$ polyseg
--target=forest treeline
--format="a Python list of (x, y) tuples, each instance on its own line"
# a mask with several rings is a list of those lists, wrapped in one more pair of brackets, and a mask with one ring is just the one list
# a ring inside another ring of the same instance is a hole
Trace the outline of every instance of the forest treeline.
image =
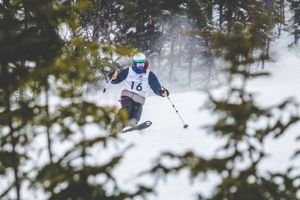
[[(86, 100), (81, 89), (83, 85), (92, 85), (105, 80), (107, 73), (117, 68), (122, 58), (127, 57), (138, 51), (145, 52), (151, 61), (153, 68), (172, 83), (184, 80), (180, 84), (191, 85), (195, 79), (208, 80), (218, 67), (215, 63), (216, 57), (225, 60), (228, 66), (224, 67), (228, 86), (227, 94), (221, 99), (209, 94), (208, 107), (216, 118), (216, 123), (207, 128), (207, 133), (222, 137), (227, 142), (220, 149), (221, 154), (211, 158), (205, 158), (192, 151), (177, 155), (169, 151), (159, 156), (149, 171), (145, 173), (159, 179), (182, 170), (189, 170), (192, 179), (198, 179), (210, 173), (218, 174), (220, 181), (209, 198), (199, 194), (197, 199), (228, 199), (232, 200), (259, 199), (299, 199), (299, 174), (296, 165), (291, 165), (286, 172), (261, 174), (257, 167), (266, 156), (263, 146), (267, 137), (279, 138), (284, 136), (288, 128), (299, 121), (299, 104), (292, 99), (264, 108), (258, 106), (254, 95), (246, 90), (248, 80), (267, 75), (264, 73), (252, 73), (248, 67), (255, 63), (262, 64), (272, 57), (269, 53), (270, 43), (280, 36), (285, 27), (293, 37), (289, 47), (297, 46), (299, 42), (300, 5), (299, 1), (269, 0), (262, 1), (196, 0), (133, 0), (129, 1), (125, 0), (0, 0), (0, 199), (7, 200), (43, 199), (64, 200), (106, 200), (145, 199), (155, 192), (155, 184), (151, 186), (144, 184), (136, 186), (135, 191), (125, 191), (118, 183), (112, 171), (120, 162), (130, 146), (120, 150), (108, 157), (105, 150), (111, 144), (119, 144), (119, 136), (110, 125), (114, 115), (118, 111), (112, 106), (101, 106), (95, 102)], [(165, 165), (165, 160), (176, 160), (175, 165)], [(257, 127), (252, 125), (262, 120), (266, 126)], [(90, 126), (100, 134), (96, 135), (90, 134)], [(245, 167), (240, 169), (240, 163), (247, 160)], [(95, 148), (104, 155), (94, 155)], [(299, 150), (295, 149), (294, 158), (298, 158)], [(237, 79), (241, 81), (239, 85), (231, 84)], [(197, 77), (197, 70), (206, 76)], [(183, 77), (177, 77), (178, 70)]]
[[(124, 46), (134, 48), (147, 53), (151, 61), (151, 66), (169, 82), (178, 86), (188, 86), (199, 85), (208, 86), (215, 83), (217, 78), (214, 57), (209, 39), (204, 36), (206, 31), (221, 31), (227, 33), (231, 32), (234, 22), (240, 22), (244, 24), (251, 23), (256, 17), (264, 15), (269, 17), (259, 22), (267, 25), (260, 30), (261, 31), (257, 41), (261, 45), (261, 49), (267, 57), (269, 53), (270, 43), (280, 37), (282, 30), (288, 28), (290, 34), (295, 38), (290, 44), (291, 46), (298, 45), (300, 20), (299, 19), (299, 1), (269, 0), (263, 0), (258, 2), (246, 0), (228, 1), (216, 0), (212, 1), (208, 0), (153, 0), (145, 1), (135, 0), (131, 1), (121, 0), (111, 0), (109, 1), (93, 1), (93, 8), (86, 13), (82, 13), (82, 25), (85, 29), (87, 38), (105, 44), (112, 44), (118, 46)], [(200, 37), (191, 37), (195, 32), (202, 33)], [(259, 63), (259, 65), (264, 68), (264, 62)]]

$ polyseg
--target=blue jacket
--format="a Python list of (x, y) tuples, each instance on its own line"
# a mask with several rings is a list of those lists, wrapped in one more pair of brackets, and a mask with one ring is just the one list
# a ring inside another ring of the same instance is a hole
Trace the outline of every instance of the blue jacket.
[[(158, 80), (155, 74), (151, 71), (150, 71), (148, 79), (148, 84), (149, 82), (150, 87), (156, 95), (162, 96), (162, 89), (161, 85)], [(112, 81), (112, 84), (116, 84), (120, 83), (126, 79), (128, 75), (129, 71), (129, 68), (125, 68), (125, 69), (120, 71), (117, 77), (117, 79)]]

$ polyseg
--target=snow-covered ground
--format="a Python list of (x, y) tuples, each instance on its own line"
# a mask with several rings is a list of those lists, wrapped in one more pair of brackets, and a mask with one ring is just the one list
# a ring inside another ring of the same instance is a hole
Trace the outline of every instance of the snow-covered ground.
[[(119, 184), (125, 189), (132, 190), (137, 183), (147, 183), (152, 184), (153, 180), (147, 176), (136, 178), (136, 175), (151, 167), (155, 158), (162, 152), (167, 150), (179, 153), (191, 149), (200, 155), (205, 156), (210, 156), (222, 141), (206, 133), (202, 126), (207, 125), (213, 120), (207, 111), (200, 109), (206, 102), (206, 94), (202, 91), (191, 91), (186, 93), (171, 94), (170, 98), (173, 102), (185, 121), (189, 124), (189, 129), (183, 129), (183, 125), (171, 105), (167, 98), (163, 98), (156, 96), (152, 96), (148, 97), (144, 109), (141, 121), (150, 120), (154, 123), (150, 128), (140, 132), (135, 131), (121, 136), (125, 145), (133, 144), (135, 146), (126, 153), (124, 158), (119, 166), (114, 171)], [(263, 106), (269, 106), (280, 102), (289, 97), (293, 96), (300, 102), (300, 82), (299, 78), (300, 70), (300, 57), (294, 52), (290, 52), (286, 47), (287, 42), (283, 39), (275, 43), (273, 47), (274, 52), (272, 52), (275, 62), (269, 63), (265, 66), (265, 70), (271, 72), (272, 76), (256, 79), (250, 82), (248, 87), (249, 91), (257, 93), (257, 101)], [(209, 195), (212, 191), (214, 184), (219, 181), (216, 176), (210, 175), (207, 180), (201, 180), (197, 181), (192, 185), (188, 177), (188, 172), (183, 172), (175, 176), (171, 176), (164, 181), (158, 182), (157, 189), (157, 196), (154, 196), (150, 199), (161, 200), (171, 199), (178, 200), (196, 199), (193, 195), (199, 192), (205, 195)], [(283, 137), (276, 140), (270, 138), (265, 142), (265, 151), (271, 155), (261, 163), (259, 167), (262, 172), (267, 171), (284, 171), (289, 164), (291, 164), (290, 158), (296, 147), (295, 137), (300, 134), (300, 125), (298, 124), (287, 130), (289, 132)], [(119, 90), (115, 90), (104, 98), (104, 102), (117, 102)]]

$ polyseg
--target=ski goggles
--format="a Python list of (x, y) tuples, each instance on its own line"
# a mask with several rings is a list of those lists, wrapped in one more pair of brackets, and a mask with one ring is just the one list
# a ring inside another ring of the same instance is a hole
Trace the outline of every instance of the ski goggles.
[(135, 63), (135, 65), (138, 69), (139, 68), (143, 69), (145, 65), (145, 63), (143, 62), (137, 62), (139, 63)]

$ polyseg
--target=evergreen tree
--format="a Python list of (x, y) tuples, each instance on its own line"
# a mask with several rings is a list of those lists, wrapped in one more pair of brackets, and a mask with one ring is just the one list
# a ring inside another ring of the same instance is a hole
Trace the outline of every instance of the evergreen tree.
[(120, 23), (122, 13), (121, 12), (122, 4), (118, 1), (104, 1), (106, 0), (99, 1), (93, 0), (95, 1), (91, 1), (92, 6), (84, 11), (80, 13), (81, 19), (81, 25), (85, 30), (85, 35), (86, 37), (102, 44), (108, 44), (113, 45), (111, 44), (117, 45), (116, 40), (119, 36), (119, 32), (121, 24)]
[[(44, 82), (45, 76), (38, 76), (40, 71), (47, 71), (53, 60), (58, 54), (63, 44), (58, 35), (56, 27), (60, 13), (52, 7), (51, 2), (41, 1), (1, 1), (0, 36), (0, 53), (1, 57), (0, 66), (0, 90), (3, 98), (0, 107), (1, 112), (0, 131), (0, 152), (1, 180), (6, 180), (12, 184), (6, 188), (1, 188), (0, 198), (8, 197), (16, 199), (22, 199), (21, 189), (24, 182), (28, 177), (21, 167), (27, 162), (29, 157), (27, 148), (32, 142), (34, 135), (32, 128), (34, 125), (35, 117), (43, 108), (34, 103), (40, 92), (41, 86)], [(11, 170), (14, 173), (13, 177), (9, 176)], [(10, 194), (14, 188), (14, 195)]]
[(293, 42), (297, 47), (300, 36), (300, 2), (296, 0), (292, 0), (290, 1), (291, 3), (291, 10), (294, 11), (292, 19), (293, 20), (292, 31), (293, 29), (292, 33), (294, 36), (294, 42)]
[[(1, 184), (0, 193), (0, 199), (16, 199), (35, 198), (31, 194), (37, 193), (42, 194), (41, 198), (54, 199), (132, 199), (138, 196), (143, 196), (152, 190), (146, 187), (140, 186), (136, 191), (128, 193), (119, 188), (112, 174), (112, 169), (119, 163), (126, 148), (108, 158), (106, 163), (96, 162), (99, 158), (90, 152), (98, 148), (104, 151), (111, 142), (118, 142), (118, 134), (108, 132), (112, 114), (116, 113), (116, 108), (107, 106), (100, 106), (95, 102), (87, 101), (84, 97), (83, 92), (80, 88), (85, 84), (94, 83), (103, 77), (94, 72), (101, 71), (105, 66), (99, 58), (99, 53), (106, 58), (113, 54), (129, 55), (130, 51), (96, 43), (86, 40), (79, 23), (81, 18), (80, 14), (86, 9), (91, 9), (91, 1), (61, 1), (22, 0), (18, 1), (0, 1), (0, 92), (2, 96), (0, 107), (0, 175), (1, 183), (10, 183), (6, 185)], [(88, 126), (94, 126), (98, 133), (90, 133)], [(112, 187), (107, 187), (108, 182)]]
[(161, 1), (157, 0), (144, 1), (140, 0), (135, 0), (133, 1), (121, 1), (123, 6), (122, 11), (122, 17), (120, 22), (119, 20), (120, 26), (120, 31), (118, 43), (119, 42), (129, 47), (136, 48), (140, 51), (147, 52), (155, 52), (154, 41), (158, 38), (160, 34), (159, 27), (159, 23), (160, 9), (159, 11)]

